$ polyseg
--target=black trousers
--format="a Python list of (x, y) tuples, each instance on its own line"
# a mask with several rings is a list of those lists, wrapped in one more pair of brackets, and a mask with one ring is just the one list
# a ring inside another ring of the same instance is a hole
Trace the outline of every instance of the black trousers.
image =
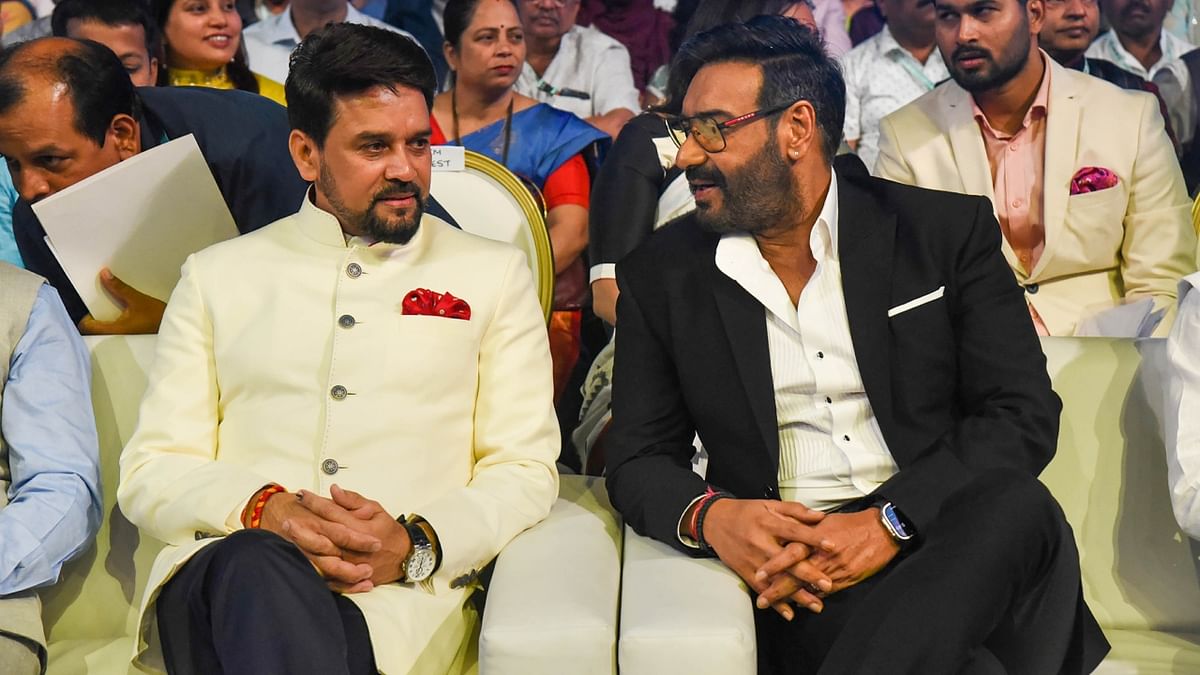
[(937, 519), (921, 535), (922, 541), (867, 581), (826, 598), (823, 612), (815, 615), (800, 607), (793, 622), (785, 622), (772, 610), (756, 610), (760, 673), (788, 674), (983, 674), (1040, 675), (1090, 673), (1108, 651), (1108, 644), (1083, 600), (1078, 555), (1070, 528), (1057, 503), (1039, 481), (1015, 470), (987, 471), (949, 499)]
[(202, 549), (163, 587), (156, 604), (159, 634), (168, 672), (174, 675), (285, 675), (305, 673), (328, 675), (376, 674), (376, 669), (369, 632), (364, 617), (353, 602), (331, 590), (296, 546), (271, 532), (244, 529)]

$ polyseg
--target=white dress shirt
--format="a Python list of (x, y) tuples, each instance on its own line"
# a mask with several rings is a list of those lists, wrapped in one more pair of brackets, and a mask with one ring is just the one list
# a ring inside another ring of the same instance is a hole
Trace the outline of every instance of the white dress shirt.
[[(260, 21), (246, 28), (243, 32), (249, 66), (252, 71), (283, 84), (288, 76), (290, 55), (302, 38), (298, 33), (292, 20), (291, 5), (281, 13)], [(416, 41), (411, 34), (365, 14), (347, 2), (347, 13), (344, 23), (348, 23), (373, 26), (401, 34)]]
[(1200, 273), (1194, 273), (1180, 281), (1178, 313), (1167, 343), (1168, 367), (1168, 386), (1165, 417), (1165, 440), (1167, 452), (1168, 475), (1174, 512), (1180, 525), (1191, 537), (1200, 539), (1200, 422), (1194, 412), (1200, 408), (1200, 289)]
[(753, 236), (746, 234), (725, 235), (716, 247), (716, 266), (741, 286), (766, 308), (765, 316), (780, 445), (778, 477), (782, 499), (801, 502), (814, 509), (829, 510), (870, 493), (899, 470), (883, 438), (863, 386), (849, 330), (837, 247), (838, 235), (837, 188), (835, 175), (809, 241), (818, 265), (794, 307), (783, 284), (762, 255)]
[[(516, 83), (516, 90), (521, 94), (584, 118), (600, 115), (622, 108), (635, 112), (640, 111), (639, 96), (633, 80), (629, 53), (622, 44), (595, 28), (575, 25), (562, 36), (558, 52), (540, 79), (527, 61)], [(585, 94), (587, 98), (554, 93), (569, 89)]]
[(849, 141), (857, 141), (856, 152), (867, 167), (874, 167), (878, 155), (879, 125), (883, 118), (933, 89), (936, 84), (950, 77), (939, 50), (934, 48), (923, 65), (895, 40), (888, 27), (884, 26), (882, 30), (847, 53), (841, 61), (846, 88), (846, 107), (844, 123), (844, 136)]
[(1107, 60), (1155, 84), (1159, 89), (1178, 140), (1182, 144), (1190, 143), (1193, 133), (1195, 114), (1188, 70), (1181, 57), (1197, 47), (1165, 30), (1161, 31), (1159, 44), (1162, 54), (1160, 60), (1147, 69), (1121, 44), (1115, 30), (1110, 30), (1095, 40), (1086, 51), (1087, 57)]

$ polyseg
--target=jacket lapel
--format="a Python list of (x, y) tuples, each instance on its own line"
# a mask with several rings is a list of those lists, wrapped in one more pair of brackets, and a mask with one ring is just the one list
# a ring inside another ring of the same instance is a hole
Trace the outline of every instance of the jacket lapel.
[(890, 329), (887, 315), (891, 300), (893, 251), (896, 229), (896, 215), (882, 211), (873, 194), (850, 181), (839, 180), (839, 256), (841, 264), (843, 290), (851, 338), (863, 386), (886, 439), (890, 431), (892, 416), (891, 400)]
[(765, 308), (734, 281), (721, 272), (712, 260), (711, 269), (713, 277), (711, 284), (719, 313), (739, 375), (771, 462), (770, 466), (777, 469), (779, 460), (778, 426), (766, 328)]
[(1042, 214), (1045, 237), (1043, 252), (1029, 277), (1036, 280), (1053, 256), (1058, 237), (1064, 224), (1071, 181), (1074, 172), (1082, 109), (1078, 101), (1073, 74), (1068, 72), (1048, 57), (1044, 56), (1050, 70), (1051, 79), (1046, 124), (1046, 134), (1043, 164), (1043, 191)]
[[(949, 129), (949, 139), (955, 163), (963, 185), (963, 193), (987, 196), (995, 211), (995, 196), (989, 161), (979, 126), (974, 117), (974, 108), (970, 94), (951, 81), (945, 87), (944, 99), (945, 127)], [(1006, 238), (1002, 238), (1002, 251), (1013, 270), (1023, 269)]]

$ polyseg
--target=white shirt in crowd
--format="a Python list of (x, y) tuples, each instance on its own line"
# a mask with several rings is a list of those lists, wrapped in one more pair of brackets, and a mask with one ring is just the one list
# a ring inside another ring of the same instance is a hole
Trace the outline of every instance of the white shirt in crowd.
[(1194, 273), (1180, 281), (1178, 294), (1180, 307), (1167, 343), (1168, 367), (1165, 415), (1165, 441), (1167, 452), (1168, 475), (1174, 512), (1182, 529), (1192, 538), (1200, 538), (1200, 421), (1195, 413), (1200, 407), (1200, 273)]
[(1182, 144), (1190, 142), (1196, 117), (1189, 82), (1188, 69), (1180, 58), (1197, 47), (1164, 29), (1161, 33), (1159, 45), (1162, 52), (1160, 60), (1147, 69), (1130, 53), (1124, 48), (1114, 30), (1110, 30), (1098, 37), (1088, 48), (1085, 56), (1109, 61), (1154, 83), (1159, 89), (1166, 106), (1178, 141)]
[(841, 61), (846, 88), (846, 111), (844, 123), (844, 136), (849, 141), (857, 141), (857, 153), (868, 168), (873, 168), (878, 155), (879, 125), (882, 118), (906, 105), (932, 89), (949, 75), (939, 50), (934, 48), (923, 65), (899, 44), (886, 26), (882, 30), (847, 53)]
[(559, 49), (541, 79), (527, 62), (515, 86), (519, 93), (584, 118), (600, 115), (622, 108), (635, 112), (640, 110), (638, 91), (634, 84), (629, 53), (623, 45), (595, 28), (576, 25), (561, 37)]
[(716, 266), (764, 306), (780, 446), (778, 475), (781, 499), (801, 502), (813, 509), (829, 510), (871, 493), (899, 470), (884, 440), (864, 388), (850, 334), (844, 298), (838, 246), (837, 178), (834, 174), (824, 205), (809, 237), (817, 266), (794, 307), (782, 282), (763, 257), (753, 236), (744, 233), (725, 235), (718, 244), (715, 256)]
[[(301, 39), (292, 20), (291, 4), (279, 14), (258, 22), (246, 28), (243, 33), (247, 54), (249, 67), (256, 73), (281, 83), (285, 82), (289, 68), (289, 57)], [(368, 25), (389, 30), (406, 36), (415, 40), (411, 34), (365, 14), (356, 9), (353, 5), (347, 3), (347, 14), (344, 23)]]

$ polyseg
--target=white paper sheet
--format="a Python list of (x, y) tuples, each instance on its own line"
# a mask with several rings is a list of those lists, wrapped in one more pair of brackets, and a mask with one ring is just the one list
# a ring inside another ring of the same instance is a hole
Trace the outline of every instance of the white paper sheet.
[(94, 318), (103, 322), (118, 318), (121, 309), (99, 283), (99, 271), (107, 265), (119, 279), (147, 295), (166, 301), (179, 279), (181, 266), (189, 254), (239, 234), (235, 223), (192, 134), (142, 152), (32, 206), (45, 229), (50, 248)]

